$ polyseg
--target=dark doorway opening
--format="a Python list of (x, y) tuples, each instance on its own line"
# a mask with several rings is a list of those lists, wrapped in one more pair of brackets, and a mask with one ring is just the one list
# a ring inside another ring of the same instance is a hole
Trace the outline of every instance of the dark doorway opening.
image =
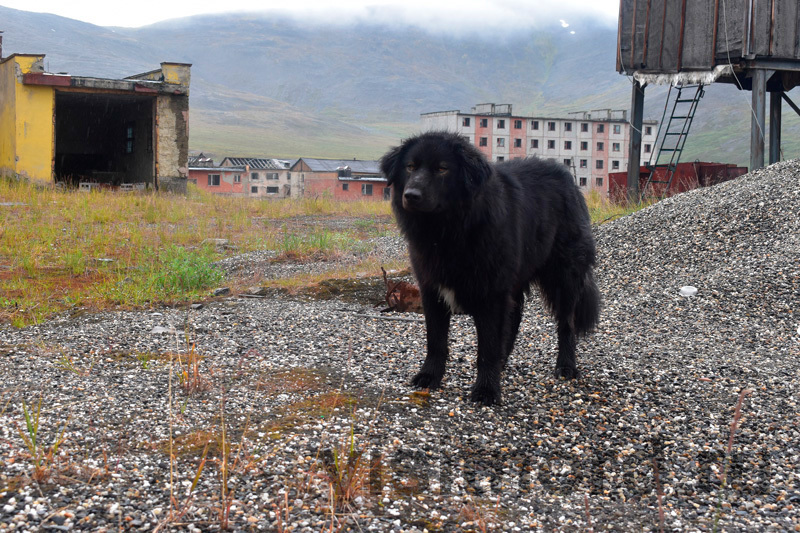
[(54, 171), (56, 181), (76, 186), (81, 182), (115, 186), (126, 184), (141, 184), (138, 186), (153, 186), (155, 171), (154, 138), (155, 97), (151, 96), (66, 92), (57, 92), (55, 110), (55, 152)]

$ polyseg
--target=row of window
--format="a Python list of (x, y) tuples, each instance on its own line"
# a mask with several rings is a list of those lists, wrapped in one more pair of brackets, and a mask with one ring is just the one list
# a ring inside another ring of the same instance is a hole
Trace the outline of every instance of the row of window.
[[(373, 184), (361, 184), (361, 192), (362, 196), (373, 196)], [(389, 199), (391, 190), (388, 186), (383, 189), (383, 199)], [(349, 191), (349, 183), (342, 183), (342, 191)]]
[[(583, 177), (579, 178), (579, 184), (582, 188), (587, 186), (587, 179), (586, 177)], [(594, 179), (597, 187), (602, 187), (603, 185), (603, 179), (602, 177), (598, 177)]]
[[(479, 137), (479, 146), (483, 147), (488, 146), (488, 138), (484, 137)], [(547, 149), (556, 149), (556, 140), (547, 140)], [(612, 152), (621, 152), (621, 144), (616, 142), (612, 144)], [(580, 151), (585, 151), (589, 150), (587, 141), (580, 141)], [(497, 138), (496, 143), (497, 147), (505, 147), (505, 138)], [(530, 148), (539, 148), (539, 139), (531, 139)], [(564, 140), (564, 150), (572, 150), (572, 141)], [(522, 148), (522, 139), (516, 138), (514, 141), (514, 148)], [(604, 142), (597, 142), (596, 148), (599, 152), (604, 151)], [(644, 152), (648, 154), (651, 150), (651, 144), (644, 144)]]
[[(558, 124), (554, 121), (546, 121), (547, 131), (556, 131)], [(563, 128), (565, 132), (572, 132), (573, 123), (569, 122), (563, 122)], [(615, 134), (621, 134), (621, 124), (612, 124), (612, 132)], [(471, 117), (464, 117), (462, 121), (462, 127), (471, 127)], [(531, 130), (539, 130), (541, 124), (537, 119), (531, 122)], [(488, 119), (482, 117), (479, 121), (480, 128), (488, 128)], [(514, 129), (523, 129), (523, 120), (514, 120)], [(505, 119), (497, 119), (497, 129), (505, 129)], [(605, 124), (601, 123), (596, 126), (597, 133), (605, 133)], [(589, 123), (580, 123), (581, 132), (589, 132)], [(645, 126), (645, 135), (652, 135), (652, 126)]]
[[(279, 178), (278, 173), (266, 173), (266, 180), (278, 180)], [(255, 181), (259, 180), (259, 173), (255, 172), (251, 172), (251, 181)], [(291, 174), (287, 172), (287, 178), (291, 180)], [(235, 178), (238, 176), (240, 175), (235, 175)], [(237, 181), (234, 182), (238, 182), (241, 180)]]

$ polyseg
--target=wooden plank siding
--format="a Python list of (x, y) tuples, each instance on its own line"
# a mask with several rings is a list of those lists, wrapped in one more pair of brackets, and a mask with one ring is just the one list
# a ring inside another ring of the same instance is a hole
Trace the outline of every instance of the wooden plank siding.
[(621, 0), (618, 29), (618, 71), (630, 74), (636, 71), (654, 73), (672, 73), (682, 71), (712, 70), (716, 65), (730, 63), (737, 64), (746, 59), (772, 59), (800, 61), (800, 7), (797, 0)]

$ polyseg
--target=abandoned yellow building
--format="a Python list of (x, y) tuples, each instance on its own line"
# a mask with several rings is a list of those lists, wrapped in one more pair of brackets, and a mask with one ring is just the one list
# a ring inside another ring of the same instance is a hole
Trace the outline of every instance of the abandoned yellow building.
[(120, 79), (82, 77), (44, 72), (44, 55), (14, 54), (0, 59), (0, 175), (15, 175), (39, 182), (68, 184), (84, 188), (118, 186), (127, 189), (153, 188), (178, 192), (185, 191), (188, 171), (190, 64), (163, 62), (160, 69)]

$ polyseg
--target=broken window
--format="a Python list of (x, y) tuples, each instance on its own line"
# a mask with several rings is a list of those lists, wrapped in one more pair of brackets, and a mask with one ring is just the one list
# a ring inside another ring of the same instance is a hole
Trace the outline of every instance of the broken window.
[(568, 122), (564, 123), (564, 131), (567, 132), (571, 132), (572, 130), (572, 123)]
[(580, 159), (579, 164), (580, 168), (587, 168), (588, 164), (588, 160), (586, 159)]
[(651, 144), (645, 144), (644, 147), (644, 152), (646, 153), (650, 153), (652, 148)]
[(620, 163), (618, 160), (614, 160), (613, 162), (612, 160), (612, 169), (617, 170), (620, 168)]
[(497, 146), (500, 147), (505, 147), (505, 139), (503, 138), (498, 138), (497, 141)]
[(251, 180), (253, 180), (255, 181), (259, 179), (259, 174), (256, 172), (252, 172), (251, 175)]
[(498, 129), (504, 129), (505, 127), (505, 120), (501, 119), (499, 119), (498, 122)]
[(126, 137), (125, 154), (131, 154), (134, 152), (135, 142), (135, 122), (128, 122), (126, 125), (126, 129), (125, 131)]
[(581, 177), (579, 181), (581, 187), (585, 187), (587, 184), (587, 178), (583, 177)]
[(532, 139), (531, 142), (531, 148), (538, 148), (539, 146), (539, 140), (537, 139)]
[(488, 127), (488, 119), (482, 118), (484, 119), (480, 119), (480, 127), (484, 128)]
[(597, 145), (597, 151), (604, 151), (604, 143), (602, 142), (598, 142)]
[(553, 121), (549, 121), (547, 125), (548, 127), (548, 131), (556, 131), (556, 123)]
[(479, 142), (479, 146), (484, 146), (484, 147), (488, 145), (488, 139), (485, 137), (480, 137)]
[(522, 139), (518, 138), (517, 137), (514, 141), (514, 147), (517, 148), (523, 147), (522, 146)]
[(570, 141), (564, 141), (564, 149), (567, 150), (571, 150), (572, 148), (572, 142)]
[(604, 133), (604, 124), (598, 124), (597, 127), (597, 133)]
[(539, 121), (537, 120), (533, 120), (531, 124), (531, 129), (534, 130), (538, 130), (539, 128)]
[(596, 186), (598, 187), (602, 187), (603, 185), (603, 178), (601, 177), (597, 177), (596, 180)]
[(587, 132), (589, 131), (589, 127), (588, 123), (581, 123), (581, 132)]
[(269, 180), (278, 180), (278, 173), (267, 173), (266, 179)]
[(267, 189), (267, 194), (278, 194), (279, 192), (279, 187), (277, 186), (268, 186)]
[(505, 160), (504, 156), (498, 156), (496, 160), (498, 162), (503, 162)]
[(547, 144), (547, 148), (550, 149), (555, 149), (555, 140), (548, 140)]
[(470, 117), (464, 117), (462, 121), (462, 126), (465, 127), (469, 127), (471, 122)]
[(373, 192), (373, 185), (371, 184), (362, 184), (362, 195), (367, 196), (372, 196)]
[(514, 123), (514, 128), (517, 129), (522, 129), (522, 120), (515, 120)]

